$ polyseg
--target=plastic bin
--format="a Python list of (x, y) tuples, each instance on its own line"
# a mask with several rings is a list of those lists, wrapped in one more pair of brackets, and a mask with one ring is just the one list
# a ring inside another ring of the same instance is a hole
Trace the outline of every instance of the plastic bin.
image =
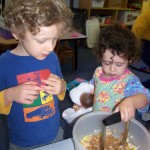
[(99, 21), (97, 18), (92, 18), (94, 19), (88, 20), (86, 22), (86, 28), (87, 42), (87, 47), (89, 48), (93, 48), (95, 45), (97, 41), (99, 34), (100, 30), (100, 26)]
[[(112, 114), (108, 112), (91, 112), (93, 113), (89, 113), (83, 116), (78, 120), (74, 126), (73, 131), (73, 138), (75, 146), (75, 150), (85, 150), (80, 143), (80, 140), (85, 136), (91, 134), (93, 134), (95, 130), (100, 131), (102, 126), (102, 120), (108, 116)], [(134, 119), (132, 119), (130, 124), (129, 133), (133, 138), (130, 138), (129, 136), (129, 141), (133, 144), (139, 147), (139, 149), (137, 150), (150, 150), (150, 135), (148, 131), (146, 129), (141, 123)], [(124, 132), (124, 125), (126, 125), (122, 122), (110, 126), (110, 129), (116, 129), (122, 132)]]

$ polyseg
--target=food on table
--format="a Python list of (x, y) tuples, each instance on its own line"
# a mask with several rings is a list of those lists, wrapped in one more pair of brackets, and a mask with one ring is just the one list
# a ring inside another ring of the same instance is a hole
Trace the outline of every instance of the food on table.
[[(105, 150), (138, 150), (138, 147), (137, 147), (129, 142), (129, 138), (127, 138), (127, 140), (125, 144), (123, 145), (121, 144), (123, 133), (122, 134), (120, 138), (118, 138), (114, 137), (113, 132), (109, 129), (107, 129), (106, 136), (105, 146)], [(80, 142), (85, 149), (88, 150), (100, 150), (100, 145), (102, 141), (102, 137), (101, 134), (96, 134), (92, 133), (94, 134), (88, 135), (83, 137)]]

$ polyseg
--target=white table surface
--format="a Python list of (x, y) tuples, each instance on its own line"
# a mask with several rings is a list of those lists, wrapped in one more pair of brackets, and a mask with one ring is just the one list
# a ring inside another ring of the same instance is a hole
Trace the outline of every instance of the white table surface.
[(32, 149), (34, 150), (76, 150), (74, 148), (73, 139), (70, 138), (62, 141), (47, 145), (40, 147)]
[(60, 40), (68, 40), (81, 39), (86, 39), (87, 37), (87, 36), (78, 32), (74, 31), (66, 33), (61, 36), (60, 35)]

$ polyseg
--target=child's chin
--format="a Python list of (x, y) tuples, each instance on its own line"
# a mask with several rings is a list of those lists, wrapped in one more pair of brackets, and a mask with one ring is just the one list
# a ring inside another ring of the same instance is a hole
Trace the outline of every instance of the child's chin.
[(47, 56), (43, 57), (35, 58), (38, 60), (44, 60), (46, 57)]

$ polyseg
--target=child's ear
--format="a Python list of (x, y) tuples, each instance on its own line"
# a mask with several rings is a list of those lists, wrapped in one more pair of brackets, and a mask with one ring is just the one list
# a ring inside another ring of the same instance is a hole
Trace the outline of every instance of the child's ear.
[(15, 28), (15, 27), (12, 26), (11, 28), (11, 32), (14, 38), (18, 40), (19, 38), (18, 34)]
[(19, 38), (17, 34), (13, 32), (12, 33), (13, 37), (18, 40)]

